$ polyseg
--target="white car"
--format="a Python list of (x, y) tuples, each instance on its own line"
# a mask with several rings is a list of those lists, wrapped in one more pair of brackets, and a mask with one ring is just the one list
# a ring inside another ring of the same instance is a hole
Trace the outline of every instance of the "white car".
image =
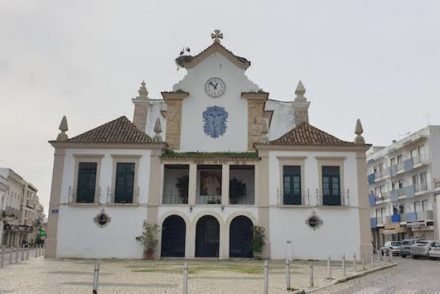
[(380, 251), (382, 255), (389, 255), (389, 253), (390, 251), (392, 255), (399, 255), (400, 253), (400, 249), (401, 245), (400, 241), (387, 241), (381, 249), (380, 247)]
[(440, 241), (435, 241), (431, 246), (428, 254), (430, 258), (435, 259), (440, 258)]

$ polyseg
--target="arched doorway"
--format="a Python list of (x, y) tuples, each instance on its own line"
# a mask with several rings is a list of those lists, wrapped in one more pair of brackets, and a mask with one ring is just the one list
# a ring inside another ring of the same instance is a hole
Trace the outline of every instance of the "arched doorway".
[(215, 217), (207, 215), (200, 218), (197, 223), (196, 228), (196, 248), (195, 257), (219, 257), (219, 238), (220, 228), (219, 223)]
[(161, 257), (185, 257), (185, 246), (186, 230), (186, 226), (185, 222), (182, 217), (175, 215), (171, 215), (165, 219), (162, 225), (162, 230), (161, 253)]
[(251, 245), (252, 235), (252, 226), (253, 226), (252, 222), (248, 217), (244, 216), (236, 216), (232, 221), (230, 225), (230, 249), (229, 251), (230, 257), (234, 257), (247, 258), (253, 257), (253, 253)]

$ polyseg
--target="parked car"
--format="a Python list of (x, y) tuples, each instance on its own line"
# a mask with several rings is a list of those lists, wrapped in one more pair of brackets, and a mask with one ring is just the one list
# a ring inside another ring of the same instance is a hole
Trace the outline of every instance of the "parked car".
[(401, 242), (399, 241), (389, 241), (384, 244), (384, 245), (380, 250), (381, 254), (384, 255), (389, 255), (389, 253), (390, 251), (392, 255), (399, 255), (400, 253)]
[(431, 240), (419, 240), (421, 241), (417, 241), (411, 248), (411, 254), (414, 259), (418, 258), (419, 257), (428, 257), (431, 246), (435, 242)]
[(435, 242), (431, 244), (430, 249), (428, 254), (430, 258), (435, 259), (440, 258), (440, 241), (435, 241)]
[(411, 247), (417, 242), (422, 240), (424, 239), (404, 239), (402, 242), (401, 240), (400, 256), (404, 258), (409, 255), (411, 255)]

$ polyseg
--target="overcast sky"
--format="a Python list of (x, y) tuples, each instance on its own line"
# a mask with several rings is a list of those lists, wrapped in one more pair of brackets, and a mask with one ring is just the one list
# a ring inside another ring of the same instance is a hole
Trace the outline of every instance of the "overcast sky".
[(253, 65), (246, 71), (249, 78), (270, 94), (271, 99), (292, 100), (298, 80), (302, 80), (307, 90), (306, 96), (312, 102), (309, 112), (311, 123), (345, 140), (352, 140), (356, 117), (362, 119), (366, 141), (375, 145), (383, 145), (430, 124), (440, 124), (440, 1), (368, 0), (324, 1), (259, 1), (255, 0), (185, 1), (90, 1), (0, 0), (0, 166), (11, 168), (38, 187), (40, 196), (47, 212), (53, 161), (53, 149), (46, 141), (56, 138), (62, 115), (67, 115), (71, 137), (122, 115), (132, 118), (133, 110), (131, 99), (136, 95), (140, 83), (144, 78), (151, 98), (161, 98), (160, 91), (168, 90), (185, 75), (185, 70), (177, 71), (174, 60), (183, 46), (189, 46), (194, 55), (211, 44), (210, 32), (218, 27), (225, 34), (222, 44), (235, 53), (250, 60)]

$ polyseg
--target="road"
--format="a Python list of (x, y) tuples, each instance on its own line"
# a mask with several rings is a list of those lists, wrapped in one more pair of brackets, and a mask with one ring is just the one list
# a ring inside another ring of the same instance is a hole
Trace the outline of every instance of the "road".
[(419, 259), (415, 260), (409, 257), (405, 259), (397, 256), (394, 260), (399, 263), (395, 268), (377, 272), (364, 277), (352, 280), (341, 284), (337, 284), (329, 288), (313, 292), (317, 294), (327, 294), (331, 293), (346, 294), (386, 294), (390, 293), (415, 294), (423, 294), (440, 293), (440, 260)]

